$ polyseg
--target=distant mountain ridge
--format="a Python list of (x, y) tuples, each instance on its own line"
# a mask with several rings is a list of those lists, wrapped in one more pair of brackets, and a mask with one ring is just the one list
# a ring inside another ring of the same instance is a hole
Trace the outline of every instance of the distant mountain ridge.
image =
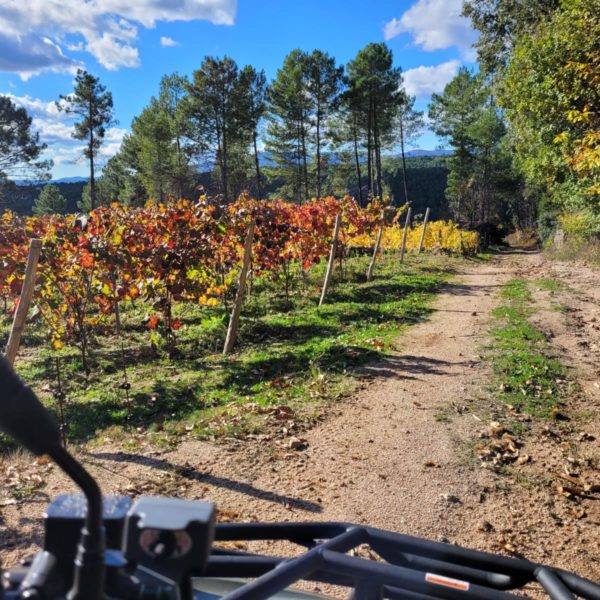
[[(413, 149), (415, 150), (410, 150), (405, 153), (406, 157), (436, 156), (448, 156), (452, 154), (452, 151), (448, 149), (437, 149), (433, 150), (419, 149)], [(395, 156), (401, 156), (396, 154)]]
[[(436, 149), (432, 150), (426, 149), (413, 149), (405, 152), (406, 158), (445, 156), (451, 155), (452, 151), (448, 149)], [(271, 167), (275, 165), (271, 158), (271, 153), (267, 151), (259, 151), (258, 156), (260, 166), (267, 167)], [(330, 161), (333, 163), (337, 162), (336, 152), (330, 152), (323, 155), (328, 156)], [(382, 155), (390, 157), (397, 158), (401, 156), (398, 152), (393, 154)], [(211, 164), (207, 162), (204, 166), (205, 170), (210, 171), (212, 168)], [(366, 157), (362, 157), (362, 162), (366, 162)]]
[(74, 177), (66, 177), (57, 179), (43, 180), (15, 180), (15, 184), (19, 186), (37, 186), (50, 184), (54, 185), (57, 184), (80, 183), (87, 183), (89, 179), (88, 177), (72, 176)]
[[(37, 186), (49, 184), (56, 185), (56, 184), (87, 183), (90, 177), (72, 176), (55, 179), (45, 180), (15, 180), (16, 185), (23, 186)], [(447, 149), (436, 149), (432, 150), (426, 149), (413, 149), (408, 151), (404, 154), (407, 158), (433, 156), (447, 156), (452, 154), (452, 151)], [(274, 166), (270, 152), (263, 151), (259, 151), (259, 162), (261, 166)], [(206, 164), (202, 164), (202, 171), (210, 171), (213, 165), (207, 161)], [(392, 156), (396, 158), (401, 154), (393, 154)], [(332, 153), (333, 159), (335, 162), (335, 153)]]

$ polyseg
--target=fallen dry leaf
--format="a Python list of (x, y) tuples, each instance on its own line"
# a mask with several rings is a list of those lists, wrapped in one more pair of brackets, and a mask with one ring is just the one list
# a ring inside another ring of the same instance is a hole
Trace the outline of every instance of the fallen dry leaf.
[(306, 449), (308, 447), (308, 443), (306, 439), (296, 437), (292, 436), (288, 442), (288, 447), (293, 450), (298, 450), (298, 451)]

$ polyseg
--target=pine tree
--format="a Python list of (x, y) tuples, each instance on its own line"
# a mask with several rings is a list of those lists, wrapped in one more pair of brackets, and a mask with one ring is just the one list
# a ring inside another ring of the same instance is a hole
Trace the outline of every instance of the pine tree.
[(167, 112), (161, 105), (157, 99), (152, 98), (149, 105), (132, 123), (132, 132), (131, 136), (136, 138), (137, 146), (137, 164), (139, 175), (149, 197), (156, 201), (163, 203), (170, 197), (174, 195), (173, 174), (177, 169), (177, 153), (171, 127), (171, 121)]
[(366, 140), (367, 164), (367, 189), (369, 194), (380, 197), (383, 192), (383, 174), (381, 160), (381, 151), (392, 130), (394, 117), (396, 113), (402, 80), (401, 70), (393, 66), (393, 58), (391, 50), (383, 43), (371, 43), (358, 52), (357, 56), (347, 65), (349, 93), (345, 97), (351, 102), (349, 114), (357, 117), (357, 126)]
[(275, 177), (283, 182), (280, 192), (298, 202), (306, 200), (310, 197), (311, 184), (308, 171), (309, 151), (310, 117), (313, 107), (313, 100), (307, 93), (307, 75), (309, 62), (308, 55), (297, 48), (287, 55), (282, 66), (278, 71), (275, 80), (271, 82), (268, 90), (269, 108), (266, 147), (271, 154), (271, 159), (275, 164), (273, 171)]
[(107, 206), (114, 202), (118, 202), (127, 205), (136, 203), (135, 182), (134, 184), (135, 177), (126, 166), (123, 159), (123, 153), (120, 151), (108, 160), (97, 183), (98, 205)]
[(67, 204), (66, 200), (60, 192), (57, 186), (49, 184), (43, 187), (33, 206), (33, 211), (34, 215), (38, 216), (54, 214), (66, 214)]
[(185, 103), (187, 79), (176, 72), (171, 75), (165, 75), (161, 80), (158, 101), (161, 108), (169, 119), (171, 137), (173, 141), (175, 155), (171, 173), (174, 194), (179, 198), (185, 197), (193, 191), (193, 175), (190, 164), (195, 148), (191, 140), (191, 130), (190, 123), (185, 112)]
[(411, 145), (424, 128), (423, 112), (414, 110), (415, 97), (403, 93), (399, 99), (398, 109), (395, 118), (395, 128), (399, 138), (402, 163), (402, 171), (404, 195), (405, 202), (409, 202), (406, 168), (406, 154), (405, 149), (407, 145)]
[[(361, 206), (365, 204), (364, 199), (368, 193), (364, 188), (363, 170), (361, 165), (364, 161), (364, 148), (362, 136), (364, 118), (360, 96), (356, 89), (348, 87), (340, 97), (340, 110), (333, 129), (335, 133), (333, 140), (336, 147), (336, 153), (339, 158), (344, 157), (350, 162), (355, 173), (356, 187), (356, 196)], [(340, 185), (340, 178), (337, 174), (337, 186)], [(344, 168), (343, 172), (350, 172)], [(336, 168), (337, 173), (341, 170)]]
[(17, 107), (9, 97), (0, 95), (0, 183), (8, 176), (22, 176), (32, 175), (38, 178), (42, 178), (51, 166), (51, 161), (40, 161), (40, 155), (47, 146), (39, 142), (39, 133), (33, 133), (31, 129), (32, 119), (24, 108)]
[(502, 171), (506, 171), (508, 167), (503, 151), (503, 140), (506, 130), (501, 118), (490, 99), (490, 88), (481, 74), (473, 75), (463, 66), (453, 80), (449, 82), (441, 95), (433, 94), (429, 109), (429, 116), (433, 124), (433, 131), (439, 136), (448, 140), (454, 151), (448, 162), (450, 169), (446, 194), (455, 219), (467, 223), (470, 227), (495, 220), (502, 198), (502, 192), (496, 183), (500, 178)]
[(187, 114), (191, 121), (196, 149), (207, 158), (214, 160), (215, 166), (214, 172), (218, 179), (225, 203), (234, 198), (239, 190), (238, 185), (232, 186), (232, 182), (245, 178), (247, 154), (239, 151), (249, 145), (248, 130), (240, 126), (240, 114), (244, 106), (244, 97), (237, 64), (229, 57), (222, 58), (206, 57), (199, 70), (194, 71), (192, 81), (186, 86), (188, 94), (186, 101)]
[(343, 67), (336, 66), (335, 59), (319, 50), (314, 50), (307, 58), (307, 80), (306, 85), (307, 91), (312, 101), (312, 107), (311, 122), (314, 127), (312, 136), (315, 150), (315, 185), (316, 197), (320, 198), (322, 194), (322, 184), (327, 171), (322, 168), (327, 165), (322, 159), (322, 150), (328, 143), (330, 139), (328, 127), (337, 109), (343, 81)]
[(95, 177), (95, 166), (94, 161), (105, 135), (106, 129), (109, 125), (116, 123), (113, 119), (113, 105), (112, 94), (106, 91), (106, 87), (99, 82), (99, 78), (95, 77), (86, 71), (79, 69), (76, 76), (74, 93), (66, 96), (60, 96), (61, 101), (56, 103), (58, 109), (77, 116), (80, 120), (74, 124), (73, 138), (87, 141), (82, 155), (89, 160), (90, 168), (90, 203), (92, 211), (96, 206)]
[(267, 129), (267, 147), (276, 165), (274, 169), (275, 176), (283, 181), (282, 191), (288, 192), (298, 201), (306, 200), (313, 194), (320, 198), (323, 194), (322, 189), (327, 177), (327, 166), (329, 162), (323, 152), (330, 146), (332, 139), (330, 128), (338, 107), (343, 84), (343, 67), (338, 67), (333, 57), (317, 49), (309, 54), (296, 49), (288, 55), (269, 88), (269, 125)]
[(261, 185), (261, 174), (258, 147), (258, 140), (259, 130), (267, 108), (266, 97), (267, 93), (266, 78), (264, 71), (257, 72), (252, 66), (246, 66), (241, 70), (240, 75), (241, 105), (239, 117), (241, 127), (248, 131), (252, 141), (254, 159), (256, 194), (256, 198), (261, 198), (262, 194)]
[[(125, 164), (123, 149), (108, 160), (96, 182), (96, 207), (109, 206), (115, 202), (127, 205), (144, 203), (146, 196), (145, 192), (136, 196), (136, 186), (137, 174), (132, 172)], [(91, 209), (90, 186), (89, 182), (84, 185), (81, 198), (77, 203), (77, 208), (83, 212), (89, 212)]]

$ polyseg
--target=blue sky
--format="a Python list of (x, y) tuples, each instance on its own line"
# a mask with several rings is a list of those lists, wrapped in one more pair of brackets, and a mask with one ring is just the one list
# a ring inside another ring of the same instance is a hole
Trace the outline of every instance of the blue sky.
[[(0, 93), (10, 95), (16, 103), (26, 107), (34, 118), (34, 124), (49, 147), (47, 155), (55, 161), (53, 177), (86, 175), (86, 162), (78, 157), (81, 145), (70, 138), (71, 123), (65, 115), (56, 111), (53, 101), (72, 90), (74, 72), (79, 66), (97, 75), (113, 94), (117, 124), (108, 131), (101, 158), (105, 160), (118, 150), (122, 137), (129, 129), (131, 121), (157, 92), (160, 78), (167, 73), (191, 74), (200, 64), (205, 55), (230, 56), (241, 66), (248, 64), (264, 69), (269, 79), (274, 77), (286, 54), (296, 47), (309, 51), (318, 48), (329, 52), (341, 64), (348, 62), (366, 43), (386, 41), (394, 53), (395, 64), (403, 68), (407, 92), (417, 96), (419, 109), (425, 109), (432, 92), (440, 92), (462, 64), (471, 65), (475, 59), (471, 45), (476, 36), (460, 13), (462, 0), (209, 0), (30, 0), (24, 1), (0, 0)], [(433, 149), (440, 143), (431, 132), (425, 132), (415, 147)]]

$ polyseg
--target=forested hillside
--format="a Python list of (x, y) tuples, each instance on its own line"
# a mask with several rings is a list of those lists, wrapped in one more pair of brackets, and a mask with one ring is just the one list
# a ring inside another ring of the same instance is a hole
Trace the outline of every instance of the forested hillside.
[[(0, 197), (0, 208), (10, 210), (20, 214), (32, 214), (34, 204), (46, 184), (44, 183), (30, 185), (17, 185), (5, 186)], [(83, 192), (85, 186), (85, 182), (54, 182), (51, 184), (57, 188), (66, 201), (66, 212), (70, 213), (74, 213), (78, 211), (78, 204), (81, 200)]]
[[(408, 157), (406, 161), (407, 185), (412, 194), (412, 203), (416, 214), (423, 214), (428, 206), (431, 210), (432, 218), (437, 219), (449, 218), (450, 214), (445, 196), (445, 192), (448, 172), (446, 156), (424, 156), (420, 157)], [(36, 200), (45, 184), (30, 185), (21, 185), (5, 190), (1, 206), (19, 214), (31, 214)], [(401, 158), (383, 157), (383, 178), (393, 199), (393, 204), (399, 206), (405, 203)], [(66, 201), (66, 212), (71, 213), (78, 212), (84, 190), (86, 186), (85, 182), (52, 182)], [(267, 196), (276, 197), (283, 180), (274, 178), (265, 180), (263, 193)], [(211, 171), (198, 174), (195, 184), (209, 190), (212, 184)], [(99, 182), (101, 190), (103, 185), (101, 177)]]

